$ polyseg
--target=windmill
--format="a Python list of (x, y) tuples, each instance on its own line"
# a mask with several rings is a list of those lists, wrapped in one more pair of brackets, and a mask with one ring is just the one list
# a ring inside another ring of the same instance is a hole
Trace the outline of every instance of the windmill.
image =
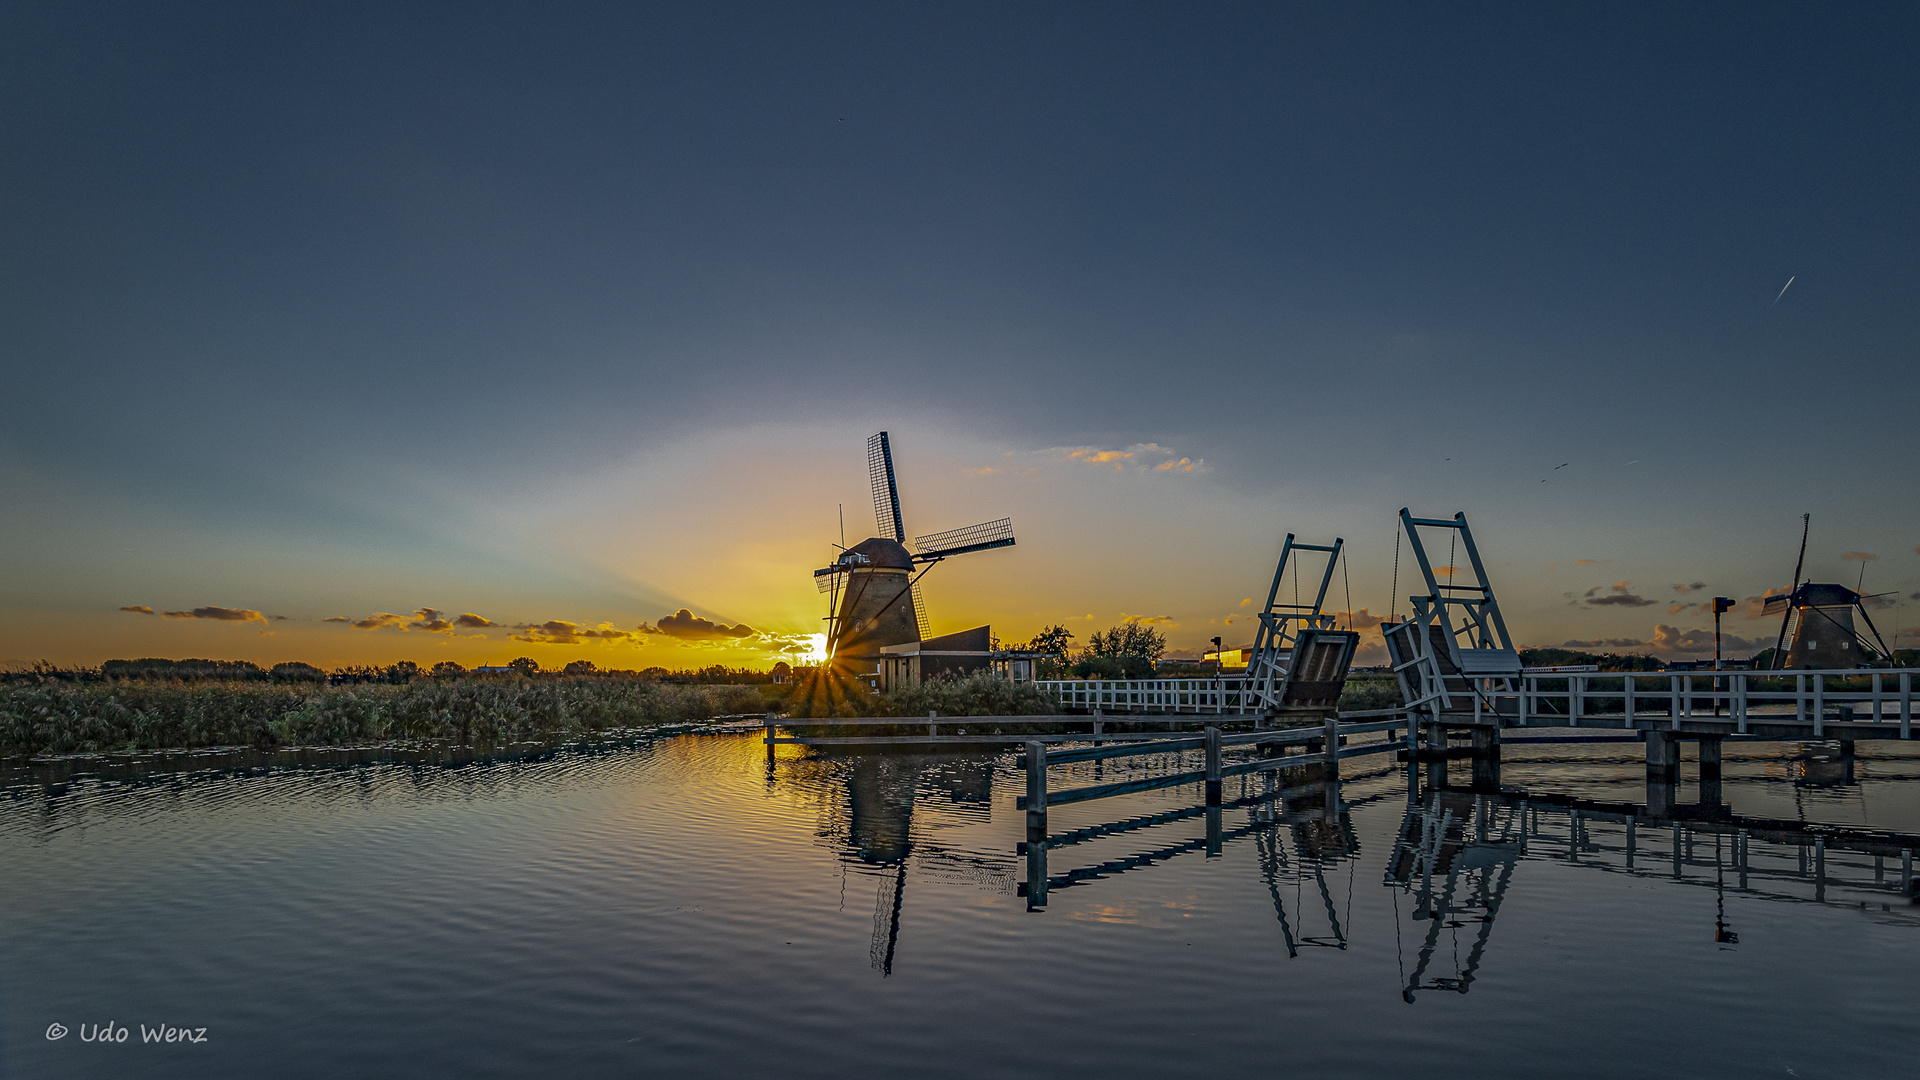
[(913, 539), (909, 552), (888, 432), (882, 431), (868, 439), (868, 462), (879, 535), (844, 549), (834, 563), (813, 572), (820, 591), (830, 594), (829, 654), (838, 662), (875, 662), (885, 646), (921, 641), (929, 634), (929, 622), (916, 583), (933, 565), (953, 556), (1014, 545), (1015, 541), (1008, 517)]
[[(1870, 598), (1840, 584), (1804, 582), (1800, 580), (1811, 516), (1803, 513), (1803, 535), (1792, 583), (1787, 591), (1767, 597), (1763, 602), (1762, 615), (1782, 614), (1782, 622), (1770, 666), (1775, 669), (1850, 668), (1892, 656), (1869, 616), (1863, 601)], [(1857, 632), (1854, 617), (1856, 613), (1872, 634), (1871, 642)]]

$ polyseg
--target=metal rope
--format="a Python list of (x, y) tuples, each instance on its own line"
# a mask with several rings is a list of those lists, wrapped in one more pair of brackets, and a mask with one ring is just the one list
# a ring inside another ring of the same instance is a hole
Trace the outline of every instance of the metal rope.
[(1396, 520), (1396, 539), (1395, 543), (1392, 584), (1390, 596), (1390, 619), (1397, 618), (1397, 601), (1398, 597), (1397, 580), (1401, 535), (1400, 524)]

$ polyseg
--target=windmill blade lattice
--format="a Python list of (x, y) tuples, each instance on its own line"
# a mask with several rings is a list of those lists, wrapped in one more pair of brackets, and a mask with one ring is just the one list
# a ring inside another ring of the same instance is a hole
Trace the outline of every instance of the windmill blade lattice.
[(1015, 543), (1010, 518), (1003, 518), (962, 528), (915, 538), (913, 543), (916, 561), (929, 561), (959, 554), (1011, 545)]
[(869, 464), (877, 526), (881, 536), (901, 543), (905, 542), (905, 532), (902, 520), (888, 433), (882, 430), (868, 440)]
[(930, 619), (922, 593), (917, 584), (912, 584), (910, 588), (910, 593), (919, 633), (923, 640), (932, 637)]

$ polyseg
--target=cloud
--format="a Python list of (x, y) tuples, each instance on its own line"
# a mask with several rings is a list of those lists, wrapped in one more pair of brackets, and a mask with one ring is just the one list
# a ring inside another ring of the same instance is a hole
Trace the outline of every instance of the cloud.
[(1591, 606), (1614, 606), (1637, 607), (1649, 606), (1658, 602), (1634, 594), (1629, 589), (1630, 581), (1623, 580), (1615, 583), (1607, 594), (1601, 595), (1599, 585), (1586, 591), (1583, 602)]
[(436, 609), (424, 607), (415, 611), (414, 620), (407, 624), (407, 629), (433, 633), (453, 633), (455, 624), (444, 617), (444, 613)]
[(541, 624), (522, 624), (512, 628), (523, 632), (511, 635), (511, 639), (531, 643), (574, 645), (591, 643), (606, 644), (631, 641), (638, 637), (637, 633), (618, 629), (604, 622), (598, 628), (585, 628), (566, 620), (551, 620)]
[(168, 611), (163, 613), (165, 618), (186, 619), (208, 619), (220, 621), (268, 621), (261, 612), (250, 609), (234, 609), (216, 606), (194, 608), (189, 611)]
[[(664, 616), (657, 620), (655, 632), (687, 640), (729, 638), (744, 638), (754, 636), (758, 631), (743, 623), (732, 626), (693, 616), (688, 609), (682, 608), (676, 614)], [(643, 626), (641, 633), (650, 632)]]
[(1251, 597), (1245, 598), (1240, 602), (1239, 607), (1244, 608), (1249, 607), (1253, 601)]
[(119, 607), (119, 611), (127, 613), (151, 615), (155, 614), (155, 609), (149, 606), (141, 605)]
[(1163, 625), (1178, 625), (1177, 621), (1171, 615), (1141, 616), (1129, 616), (1122, 611), (1121, 615), (1123, 622), (1148, 626)]
[(1891, 595), (1878, 594), (1874, 595), (1861, 597), (1861, 603), (1866, 607), (1876, 610), (1882, 610), (1894, 607), (1898, 604), (1898, 597)]
[(453, 625), (464, 628), (482, 628), (491, 627), (497, 624), (483, 617), (473, 613), (464, 613), (453, 620)]
[(1672, 589), (1677, 593), (1683, 594), (1700, 591), (1706, 588), (1705, 584), (1701, 582), (1695, 582), (1688, 584), (1676, 584), (1672, 585)]
[(1679, 614), (1689, 609), (1701, 606), (1695, 603), (1673, 603), (1669, 605), (1668, 612), (1670, 615)]
[(271, 617), (273, 621), (294, 621), (292, 617), (281, 615), (275, 615)]
[(1125, 462), (1137, 456), (1134, 452), (1115, 450), (1101, 450), (1090, 447), (1066, 449), (1066, 457), (1071, 460), (1097, 465), (1111, 464), (1117, 469), (1124, 467)]
[(1575, 565), (1599, 565), (1602, 560), (1586, 559), (1575, 559), (1573, 561)]
[(1562, 643), (1561, 648), (1581, 650), (1608, 648), (1638, 648), (1647, 646), (1648, 642), (1632, 638), (1611, 638), (1609, 639), (1579, 640), (1570, 640)]
[(1866, 562), (1878, 560), (1877, 554), (1854, 551), (1848, 551), (1842, 554), (1843, 561), (1853, 561)]
[(1050, 452), (1063, 454), (1066, 460), (1099, 466), (1110, 466), (1116, 470), (1123, 470), (1132, 464), (1139, 472), (1188, 473), (1205, 470), (1205, 459), (1194, 459), (1180, 455), (1175, 451), (1155, 443), (1132, 444), (1124, 449), (1103, 449), (1096, 447), (1062, 447)]
[[(1672, 654), (1710, 655), (1714, 652), (1714, 635), (1710, 629), (1682, 629), (1659, 623), (1649, 644), (1657, 653)], [(1721, 640), (1723, 654), (1754, 651), (1763, 647), (1763, 642), (1725, 633)]]
[[(1365, 606), (1351, 613), (1352, 628), (1362, 632), (1379, 627), (1385, 622), (1387, 617), (1375, 615)], [(1342, 622), (1348, 617), (1346, 612), (1335, 613), (1336, 619)]]
[(381, 612), (372, 614), (365, 618), (350, 623), (355, 629), (370, 630), (387, 628), (404, 629), (406, 621), (405, 617), (392, 613)]

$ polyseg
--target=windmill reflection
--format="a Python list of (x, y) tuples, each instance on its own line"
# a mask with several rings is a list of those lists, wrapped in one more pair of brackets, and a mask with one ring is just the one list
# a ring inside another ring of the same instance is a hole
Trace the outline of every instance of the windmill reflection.
[(1010, 888), (1005, 867), (967, 852), (952, 850), (916, 832), (916, 815), (990, 821), (994, 759), (980, 755), (879, 753), (839, 756), (815, 755), (768, 770), (769, 788), (797, 788), (823, 803), (818, 836), (837, 850), (844, 864), (875, 880), (873, 927), (869, 956), (872, 967), (884, 977), (891, 975), (899, 950), (909, 871), (917, 878), (987, 887), (999, 892)]

